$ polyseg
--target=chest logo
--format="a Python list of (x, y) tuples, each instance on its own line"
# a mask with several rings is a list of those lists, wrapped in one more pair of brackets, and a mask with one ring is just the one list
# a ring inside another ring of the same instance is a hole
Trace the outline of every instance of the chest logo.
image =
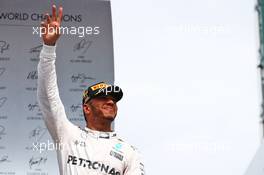
[(121, 154), (116, 152), (112, 150), (110, 151), (110, 155), (120, 160), (121, 162), (123, 159), (123, 155), (121, 155)]

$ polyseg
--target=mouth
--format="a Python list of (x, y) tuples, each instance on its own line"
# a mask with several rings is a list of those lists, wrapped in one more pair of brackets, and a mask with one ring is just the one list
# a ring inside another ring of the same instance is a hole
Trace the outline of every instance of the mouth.
[(114, 111), (114, 108), (110, 106), (106, 106), (102, 108), (105, 110)]

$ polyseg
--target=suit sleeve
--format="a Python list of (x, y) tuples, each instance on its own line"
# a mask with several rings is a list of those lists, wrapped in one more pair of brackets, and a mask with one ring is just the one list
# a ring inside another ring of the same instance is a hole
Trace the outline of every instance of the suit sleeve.
[(75, 127), (67, 118), (64, 107), (61, 101), (59, 94), (57, 83), (57, 79), (55, 67), (56, 53), (55, 54), (56, 46), (51, 46), (43, 45), (40, 55), (40, 60), (38, 66), (38, 81), (37, 92), (38, 102), (46, 125), (54, 141), (59, 141), (62, 137), (64, 133), (65, 136), (65, 130), (72, 129), (70, 128)]
[(133, 153), (130, 158), (128, 162), (127, 166), (125, 170), (124, 175), (145, 175), (144, 163), (143, 165), (142, 161), (142, 157), (140, 153), (136, 150), (134, 150)]

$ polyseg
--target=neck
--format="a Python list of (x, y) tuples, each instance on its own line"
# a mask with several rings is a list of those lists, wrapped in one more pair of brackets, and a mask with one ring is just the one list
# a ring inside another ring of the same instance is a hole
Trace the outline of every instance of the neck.
[(106, 120), (98, 120), (94, 119), (96, 120), (89, 120), (86, 124), (87, 127), (93, 130), (105, 132), (112, 132), (111, 125), (112, 121)]

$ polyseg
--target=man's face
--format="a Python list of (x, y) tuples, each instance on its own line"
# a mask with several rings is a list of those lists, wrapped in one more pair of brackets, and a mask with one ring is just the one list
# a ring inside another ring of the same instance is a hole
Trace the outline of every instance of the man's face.
[(89, 102), (90, 112), (94, 117), (100, 117), (111, 120), (112, 121), (114, 120), (117, 114), (117, 107), (116, 103), (113, 98), (109, 96), (110, 97), (97, 97), (93, 99)]

